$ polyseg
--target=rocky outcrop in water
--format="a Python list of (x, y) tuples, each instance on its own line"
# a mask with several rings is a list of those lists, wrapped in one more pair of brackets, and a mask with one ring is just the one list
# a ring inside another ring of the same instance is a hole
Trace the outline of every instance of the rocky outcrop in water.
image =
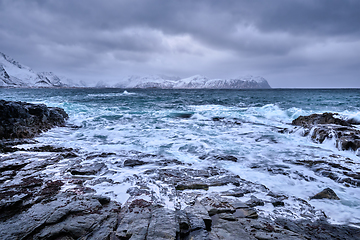
[(327, 188), (322, 191), (314, 195), (315, 196), (310, 197), (310, 199), (325, 199), (340, 200), (340, 199), (334, 191), (330, 188)]
[(10, 101), (0, 100), (0, 139), (30, 138), (35, 136), (44, 131), (56, 126), (64, 126), (65, 121), (68, 117), (67, 113), (61, 108), (53, 107), (48, 107), (43, 104), (34, 104), (22, 102), (14, 102)]
[(294, 125), (303, 127), (304, 131), (304, 136), (310, 136), (313, 141), (319, 143), (323, 143), (327, 139), (335, 139), (336, 143), (336, 147), (341, 150), (351, 150), (356, 151), (360, 146), (360, 131), (351, 124), (351, 121), (347, 121), (342, 119), (335, 113), (325, 113), (321, 114), (314, 114), (307, 116), (300, 116), (291, 123)]

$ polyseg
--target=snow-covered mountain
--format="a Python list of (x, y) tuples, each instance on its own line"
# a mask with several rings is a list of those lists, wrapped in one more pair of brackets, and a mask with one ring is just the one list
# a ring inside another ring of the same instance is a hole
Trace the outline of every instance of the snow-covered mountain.
[(230, 79), (209, 79), (206, 77), (200, 75), (196, 75), (191, 77), (182, 79), (178, 77), (154, 76), (148, 76), (144, 77), (136, 76), (130, 76), (114, 86), (114, 87), (125, 88), (149, 88), (172, 89), (254, 89), (271, 88), (267, 81), (263, 78), (258, 76), (256, 77), (250, 75), (242, 77)]
[(71, 80), (64, 77), (60, 77), (51, 72), (36, 72), (29, 67), (21, 64), (10, 57), (0, 52), (0, 87), (29, 87), (33, 88), (52, 87), (72, 87), (81, 86), (81, 84), (76, 84)]
[[(206, 77), (200, 75), (184, 78), (160, 75), (156, 75), (154, 76), (131, 76), (124, 79), (120, 82), (112, 87), (123, 88), (149, 88), (172, 89), (248, 89), (271, 88), (266, 80), (261, 77), (248, 76), (230, 79), (209, 79)], [(10, 57), (0, 52), (0, 87), (13, 87), (48, 88), (57, 87), (55, 88), (70, 87), (85, 87), (84, 83), (71, 80), (67, 78), (58, 76), (51, 72), (36, 72), (29, 67), (21, 64)], [(95, 87), (111, 87), (103, 82), (99, 82)]]

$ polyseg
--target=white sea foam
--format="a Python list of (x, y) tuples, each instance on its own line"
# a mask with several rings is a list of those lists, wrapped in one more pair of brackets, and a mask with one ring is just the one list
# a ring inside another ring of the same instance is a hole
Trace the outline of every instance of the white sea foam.
[(133, 95), (135, 95), (137, 94), (133, 92), (129, 92), (125, 90), (123, 91), (125, 92), (119, 93), (95, 93), (97, 94), (91, 93), (86, 96), (91, 97), (117, 97)]
[[(135, 184), (131, 179), (136, 175), (145, 178), (141, 172), (157, 167), (151, 164), (134, 168), (123, 168), (121, 163), (131, 151), (154, 154), (169, 159), (175, 159), (199, 169), (214, 166), (221, 167), (247, 180), (265, 185), (272, 191), (307, 200), (316, 193), (327, 187), (332, 188), (341, 199), (340, 201), (310, 200), (310, 204), (323, 211), (336, 223), (347, 222), (360, 223), (360, 193), (358, 188), (345, 186), (321, 175), (304, 166), (292, 164), (287, 161), (326, 159), (330, 161), (337, 161), (328, 157), (332, 155), (340, 155), (339, 160), (348, 158), (355, 163), (360, 163), (360, 158), (352, 151), (340, 151), (335, 147), (334, 140), (327, 140), (322, 144), (314, 143), (310, 136), (304, 137), (300, 128), (294, 133), (281, 133), (277, 130), (285, 128), (291, 130), (296, 129), (290, 124), (297, 116), (328, 111), (318, 106), (312, 108), (306, 105), (285, 107), (280, 103), (248, 103), (250, 97), (238, 97), (234, 103), (229, 104), (205, 103), (199, 104), (190, 100), (194, 95), (186, 99), (190, 104), (171, 103), (169, 99), (156, 102), (160, 95), (148, 95), (144, 93), (118, 92), (88, 92), (80, 96), (62, 97), (45, 97), (37, 96), (34, 102), (42, 102), (52, 106), (63, 107), (69, 114), (69, 127), (52, 129), (35, 139), (40, 143), (78, 149), (81, 156), (103, 152), (117, 153), (115, 157), (109, 157), (102, 159), (109, 171), (98, 176), (90, 176), (96, 180), (103, 178), (111, 179), (114, 183), (104, 182), (91, 186), (100, 194), (104, 194), (122, 203), (128, 198), (126, 190)], [(205, 155), (231, 155), (237, 158), (238, 162), (224, 161), (219, 162), (198, 158)], [(173, 208), (174, 201), (168, 199), (160, 192), (158, 183), (148, 184), (164, 203)], [(353, 110), (339, 109), (340, 117), (359, 119), (358, 109)], [(58, 168), (48, 169), (49, 173), (54, 174), (72, 161), (64, 158)], [(289, 198), (288, 206), (294, 203), (294, 217), (301, 217), (301, 211), (296, 209), (295, 201)], [(268, 170), (277, 167), (284, 170), (285, 174), (274, 174)], [(360, 171), (358, 165), (345, 165), (356, 173)], [(223, 191), (232, 186), (210, 188), (210, 191)], [(190, 113), (190, 118), (176, 117), (175, 113)], [(263, 208), (264, 213), (274, 211), (270, 204)], [(93, 163), (85, 157), (81, 164)], [(316, 180), (310, 181), (300, 177), (302, 175)], [(95, 102), (104, 98), (106, 102)], [(71, 128), (71, 124), (81, 128)], [(24, 100), (33, 98), (24, 96)], [(137, 99), (144, 96), (142, 102)]]

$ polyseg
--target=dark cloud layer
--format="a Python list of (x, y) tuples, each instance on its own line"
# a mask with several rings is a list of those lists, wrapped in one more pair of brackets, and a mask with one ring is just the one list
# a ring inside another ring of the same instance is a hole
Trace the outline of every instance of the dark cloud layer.
[(172, 74), (184, 77), (196, 74), (201, 74), (211, 77), (234, 77), (246, 74), (260, 75), (268, 79), (273, 87), (360, 87), (360, 59), (357, 54), (360, 50), (360, 13), (360, 0), (276, 0), (272, 1), (264, 0), (253, 1), (239, 0), (228, 1), (202, 0), (193, 1), (187, 0), (109, 0), (105, 1), (93, 0), (80, 1), (60, 0), (16, 0), (0, 0), (0, 51), (39, 71), (51, 71), (89, 82), (103, 80), (115, 82), (129, 74)]

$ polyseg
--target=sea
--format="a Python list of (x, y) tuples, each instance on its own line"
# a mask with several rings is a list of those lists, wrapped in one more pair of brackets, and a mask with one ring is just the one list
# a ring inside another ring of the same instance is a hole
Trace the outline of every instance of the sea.
[[(125, 202), (128, 196), (127, 190), (133, 183), (125, 180), (134, 175), (140, 176), (147, 169), (159, 167), (151, 164), (126, 169), (117, 163), (122, 160), (128, 158), (134, 153), (148, 154), (152, 156), (161, 156), (161, 159), (175, 159), (182, 164), (187, 164), (194, 168), (202, 169), (212, 165), (235, 174), (248, 181), (266, 186), (270, 191), (305, 200), (315, 208), (324, 212), (331, 222), (360, 225), (360, 188), (331, 179), (307, 166), (295, 163), (299, 161), (327, 161), (340, 164), (356, 173), (360, 173), (360, 152), (338, 150), (333, 139), (326, 140), (321, 144), (315, 142), (308, 136), (304, 136), (302, 128), (291, 125), (292, 121), (300, 116), (327, 112), (338, 113), (340, 118), (360, 120), (360, 89), (276, 89), (242, 90), (203, 90), (119, 89), (4, 89), (0, 90), (0, 99), (15, 101), (21, 101), (63, 108), (70, 115), (66, 126), (54, 128), (35, 138), (37, 145), (52, 145), (57, 147), (72, 148), (84, 156), (89, 156), (104, 153), (115, 153), (106, 157), (95, 159), (106, 164), (108, 170), (92, 176), (90, 186), (100, 194), (106, 195), (121, 203)], [(63, 167), (78, 164), (93, 163), (94, 157), (81, 159), (65, 158), (56, 165), (43, 172), (55, 179), (66, 177), (68, 173)], [(308, 198), (326, 188), (332, 188), (341, 200), (310, 200)], [(215, 160), (204, 156), (234, 156), (237, 161)], [(94, 184), (94, 179), (106, 178), (111, 180)], [(37, 161), (37, 155), (42, 153), (34, 153), (33, 160)], [(264, 212), (273, 210), (264, 208)], [(211, 191), (220, 190), (215, 188)]]

